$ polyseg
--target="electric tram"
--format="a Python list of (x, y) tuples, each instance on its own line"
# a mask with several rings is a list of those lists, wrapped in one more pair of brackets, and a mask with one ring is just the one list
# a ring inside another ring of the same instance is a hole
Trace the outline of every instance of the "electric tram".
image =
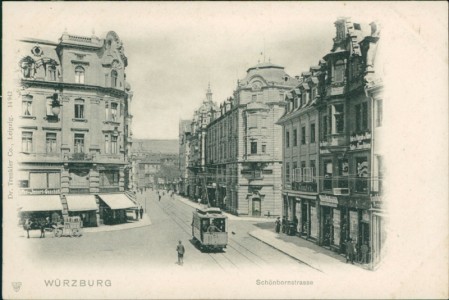
[(226, 246), (228, 242), (227, 223), (227, 216), (218, 208), (204, 208), (202, 209), (197, 209), (193, 212), (192, 225), (192, 235), (195, 242), (201, 250), (223, 250)]

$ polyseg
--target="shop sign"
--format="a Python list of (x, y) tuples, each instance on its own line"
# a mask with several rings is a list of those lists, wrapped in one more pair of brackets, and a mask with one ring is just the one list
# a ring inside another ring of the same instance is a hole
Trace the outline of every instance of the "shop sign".
[(324, 195), (320, 195), (320, 205), (328, 206), (333, 207), (337, 207), (338, 205), (338, 198), (333, 196)]

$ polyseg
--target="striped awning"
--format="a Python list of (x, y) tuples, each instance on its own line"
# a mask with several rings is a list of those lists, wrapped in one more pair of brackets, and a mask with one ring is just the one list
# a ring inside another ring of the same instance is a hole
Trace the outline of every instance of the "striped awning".
[(20, 211), (23, 212), (51, 211), (62, 211), (63, 209), (59, 195), (31, 195), (29, 196), (24, 196), (20, 197), (19, 201), (20, 205)]
[(104, 201), (108, 207), (109, 206), (112, 209), (122, 209), (133, 208), (137, 208), (137, 205), (133, 202), (124, 194), (99, 194), (100, 199)]
[(66, 196), (68, 208), (69, 211), (88, 211), (97, 210), (98, 208), (95, 197), (94, 195), (90, 195), (86, 194), (87, 195), (68, 195)]

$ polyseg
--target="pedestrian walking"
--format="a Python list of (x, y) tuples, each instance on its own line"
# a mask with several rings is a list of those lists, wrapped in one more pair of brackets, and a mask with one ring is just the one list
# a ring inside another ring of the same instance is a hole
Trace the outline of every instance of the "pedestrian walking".
[(159, 202), (161, 199), (161, 195), (159, 193), (158, 198), (159, 196)]
[(369, 248), (366, 242), (364, 242), (363, 245), (362, 244), (360, 251), (361, 249), (361, 258), (360, 263), (363, 264), (368, 263), (368, 258), (367, 260), (369, 249)]
[(176, 250), (178, 254), (178, 263), (179, 265), (183, 265), (183, 258), (185, 251), (185, 250), (184, 246), (183, 246), (181, 241), (179, 239), (179, 244), (177, 246)]
[(278, 233), (280, 233), (280, 229), (281, 225), (280, 217), (277, 217), (276, 221), (275, 222), (275, 229), (276, 233), (280, 234)]
[(349, 260), (350, 261), (352, 265), (354, 263), (354, 259), (355, 251), (354, 245), (351, 238), (350, 237), (346, 243), (346, 262), (347, 264)]
[(142, 205), (140, 208), (140, 219), (144, 218), (143, 217), (143, 213), (144, 211)]
[(45, 231), (46, 223), (45, 219), (41, 219), (40, 223), (40, 227), (41, 233), (40, 238), (45, 238)]

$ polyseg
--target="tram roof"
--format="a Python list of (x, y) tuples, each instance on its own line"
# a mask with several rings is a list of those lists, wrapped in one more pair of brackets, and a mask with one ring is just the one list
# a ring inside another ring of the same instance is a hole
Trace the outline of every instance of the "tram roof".
[(212, 207), (208, 208), (197, 208), (196, 211), (200, 214), (206, 214), (211, 217), (225, 217), (225, 216), (221, 210), (220, 208)]

